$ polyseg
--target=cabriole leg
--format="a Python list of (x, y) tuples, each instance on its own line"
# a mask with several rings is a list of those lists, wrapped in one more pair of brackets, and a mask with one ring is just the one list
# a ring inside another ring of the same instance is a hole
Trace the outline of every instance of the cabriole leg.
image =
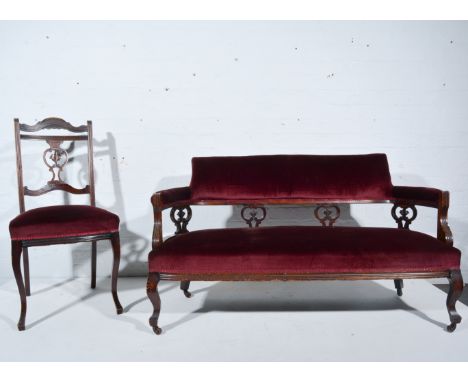
[(184, 295), (188, 298), (189, 298), (193, 295), (189, 292), (190, 281), (181, 281), (180, 285), (180, 289), (183, 291)]
[(403, 280), (401, 279), (395, 279), (394, 282), (395, 287), (397, 291), (397, 295), (401, 297), (403, 293), (402, 292), (403, 286), (404, 288)]
[(21, 259), (22, 247), (20, 241), (11, 241), (12, 257), (12, 266), (18, 289), (20, 295), (21, 305), (21, 311), (19, 320), (17, 326), (20, 331), (25, 331), (25, 320), (27, 307), (26, 296), (26, 290), (24, 285), (23, 278), (21, 270)]
[(120, 260), (120, 242), (119, 233), (114, 233), (111, 239), (111, 241), (113, 252), (113, 257), (112, 280), (112, 294), (116, 309), (118, 315), (119, 314), (123, 313), (123, 309), (119, 300), (117, 292), (117, 287), (118, 275)]
[(449, 276), (450, 288), (448, 294), (446, 303), (451, 324), (447, 328), (447, 332), (453, 332), (456, 328), (457, 324), (461, 323), (461, 316), (457, 312), (455, 308), (455, 304), (461, 295), (464, 287), (463, 280), (460, 270), (452, 270)]
[(29, 296), (31, 295), (30, 288), (30, 280), (29, 263), (29, 259), (28, 248), (24, 247), (26, 248), (23, 248), (23, 261), (24, 279), (25, 285), (26, 295)]
[(158, 320), (160, 312), (161, 304), (160, 298), (157, 287), (160, 280), (160, 276), (159, 273), (149, 273), (147, 283), (147, 295), (153, 306), (153, 313), (149, 320), (149, 323), (153, 330), (157, 335), (161, 334), (162, 330), (158, 326)]
[(93, 240), (92, 244), (91, 255), (91, 288), (94, 289), (96, 288), (96, 278), (97, 258), (97, 242)]

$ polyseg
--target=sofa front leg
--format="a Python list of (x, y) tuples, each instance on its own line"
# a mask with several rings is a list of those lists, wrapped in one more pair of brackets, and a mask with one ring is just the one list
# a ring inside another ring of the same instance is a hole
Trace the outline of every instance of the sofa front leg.
[(455, 309), (455, 305), (457, 301), (461, 295), (464, 287), (462, 275), (460, 270), (452, 270), (448, 278), (450, 283), (450, 288), (448, 294), (446, 303), (451, 323), (447, 328), (447, 332), (453, 332), (456, 328), (457, 324), (461, 323), (461, 317)]
[(186, 297), (189, 298), (193, 295), (189, 292), (190, 281), (186, 280), (180, 282), (180, 288), (183, 292)]
[(394, 282), (395, 287), (397, 291), (397, 295), (401, 297), (403, 293), (402, 292), (403, 286), (404, 288), (403, 280), (401, 279), (395, 279)]
[(158, 320), (160, 312), (161, 304), (160, 298), (157, 287), (160, 280), (160, 276), (159, 273), (153, 273), (149, 273), (147, 283), (147, 295), (153, 306), (153, 313), (149, 320), (149, 324), (153, 329), (154, 333), (158, 335), (163, 331), (158, 326)]

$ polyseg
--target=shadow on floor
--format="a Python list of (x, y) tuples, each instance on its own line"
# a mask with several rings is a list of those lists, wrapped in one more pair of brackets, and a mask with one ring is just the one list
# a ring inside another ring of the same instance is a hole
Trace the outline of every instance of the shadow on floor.
[[(95, 297), (100, 294), (106, 294), (111, 302), (112, 300), (112, 296), (110, 291), (111, 283), (110, 277), (103, 279), (98, 279), (96, 286), (96, 289), (89, 289), (89, 293), (76, 299), (76, 298), (65, 305), (52, 311), (46, 315), (26, 325), (26, 330), (30, 329), (60, 314), (76, 305)], [(111, 319), (119, 317), (133, 324), (139, 329), (144, 331), (148, 331), (148, 328), (132, 318), (125, 315), (131, 308), (147, 299), (147, 297), (145, 296), (127, 305), (120, 297), (121, 302), (124, 309), (124, 314), (117, 316), (115, 312), (113, 302), (111, 306), (111, 310), (101, 307), (100, 310), (104, 315)], [(32, 296), (28, 297), (28, 301), (36, 295), (39, 294), (45, 293), (55, 288), (65, 286), (75, 280), (71, 278), (32, 292)], [(120, 283), (118, 290), (120, 292), (135, 289), (134, 283)], [(175, 284), (170, 284), (163, 287), (160, 292), (162, 294), (179, 286)], [(0, 317), (4, 319), (15, 331), (16, 329), (16, 323), (5, 317)], [(142, 295), (144, 295), (144, 285), (145, 281), (142, 281)], [(150, 311), (150, 306), (147, 310)]]
[[(204, 288), (197, 288), (197, 282), (191, 283), (192, 298), (204, 298), (202, 307), (167, 325), (163, 323), (163, 329), (167, 331), (197, 318), (198, 314), (213, 312), (294, 312), (301, 311), (305, 312), (346, 311), (383, 311), (400, 309), (415, 315), (441, 328), (445, 328), (447, 323), (440, 322), (431, 318), (427, 314), (416, 309), (397, 296), (394, 288), (388, 288), (372, 281), (320, 281), (318, 282), (219, 282)], [(65, 311), (98, 295), (105, 293), (112, 302), (110, 290), (110, 278), (99, 279), (95, 290), (90, 290), (86, 295), (74, 299), (65, 305), (28, 324), (26, 329), (30, 329)], [(101, 313), (110, 319), (119, 318), (133, 325), (137, 330), (147, 332), (152, 331), (149, 326), (125, 314), (132, 310), (135, 306), (146, 301), (147, 297), (144, 293), (144, 279), (141, 279), (142, 297), (129, 303), (121, 300), (124, 307), (124, 315), (116, 316), (114, 309), (100, 308)], [(165, 304), (164, 299), (166, 292), (180, 287), (178, 282), (164, 282), (160, 291), (163, 306), (161, 316), (164, 322)], [(46, 293), (54, 288), (67, 286), (74, 279), (68, 279), (35, 291), (28, 300), (39, 294)], [(135, 290), (135, 282), (124, 282), (119, 284), (119, 291)], [(449, 285), (436, 283), (435, 287), (447, 293)], [(468, 305), (468, 293), (466, 289), (459, 302)], [(15, 330), (16, 323), (5, 317), (1, 317)], [(148, 301), (148, 318), (151, 313), (151, 306)], [(440, 305), (445, 308), (445, 301), (441, 298)], [(185, 299), (181, 291), (180, 298)]]
[[(317, 311), (380, 311), (402, 309), (442, 328), (446, 327), (447, 323), (440, 322), (431, 318), (424, 313), (407, 304), (404, 299), (397, 296), (395, 290), (387, 288), (375, 282), (369, 281), (339, 281), (335, 282), (303, 282), (249, 283), (221, 282), (207, 288), (197, 289), (195, 282), (191, 287), (194, 297), (203, 292), (207, 293), (202, 307), (176, 321), (162, 326), (167, 331), (195, 319), (199, 313), (205, 313), (217, 311), (241, 312), (276, 311), (287, 312), (304, 311), (310, 312)], [(445, 307), (444, 300), (440, 299), (441, 307)], [(161, 315), (165, 314), (163, 308)]]

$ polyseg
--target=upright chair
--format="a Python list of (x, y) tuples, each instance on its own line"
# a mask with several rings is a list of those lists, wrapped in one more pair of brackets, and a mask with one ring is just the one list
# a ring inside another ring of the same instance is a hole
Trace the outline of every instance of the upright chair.
[[(123, 312), (117, 293), (117, 282), (120, 259), (119, 217), (111, 212), (95, 207), (95, 191), (94, 186), (92, 122), (88, 121), (86, 125), (74, 126), (60, 118), (48, 118), (33, 125), (21, 124), (17, 118), (14, 122), (20, 214), (11, 221), (9, 226), (11, 238), (12, 254), (12, 265), (21, 300), (21, 312), (18, 324), (19, 331), (25, 330), (26, 302), (26, 296), (30, 296), (29, 262), (28, 253), (28, 247), (85, 242), (91, 242), (91, 289), (96, 287), (96, 258), (97, 240), (111, 240), (113, 255), (112, 282), (112, 294), (118, 315)], [(49, 146), (43, 153), (43, 160), (51, 174), (51, 178), (46, 185), (38, 189), (33, 190), (23, 185), (21, 146), (22, 140), (38, 140), (45, 141)], [(72, 186), (64, 181), (61, 176), (64, 167), (69, 159), (69, 152), (60, 146), (65, 142), (74, 142), (86, 140), (88, 152), (88, 185), (80, 189)], [(73, 194), (89, 194), (90, 205), (68, 205), (50, 206), (25, 210), (25, 196), (39, 196), (55, 190), (59, 190)], [(45, 130), (65, 130), (73, 134), (65, 135), (43, 135)], [(21, 257), (23, 253), (24, 283), (21, 268)]]

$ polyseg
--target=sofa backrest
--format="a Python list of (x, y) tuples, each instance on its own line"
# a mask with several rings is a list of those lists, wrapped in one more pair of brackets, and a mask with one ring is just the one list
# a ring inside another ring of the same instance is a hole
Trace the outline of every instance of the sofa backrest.
[(286, 199), (326, 199), (349, 200), (384, 200), (390, 198), (392, 185), (386, 154), (368, 154), (366, 155), (280, 155), (229, 157), (196, 157), (192, 159), (192, 177), (190, 186), (193, 200)]

